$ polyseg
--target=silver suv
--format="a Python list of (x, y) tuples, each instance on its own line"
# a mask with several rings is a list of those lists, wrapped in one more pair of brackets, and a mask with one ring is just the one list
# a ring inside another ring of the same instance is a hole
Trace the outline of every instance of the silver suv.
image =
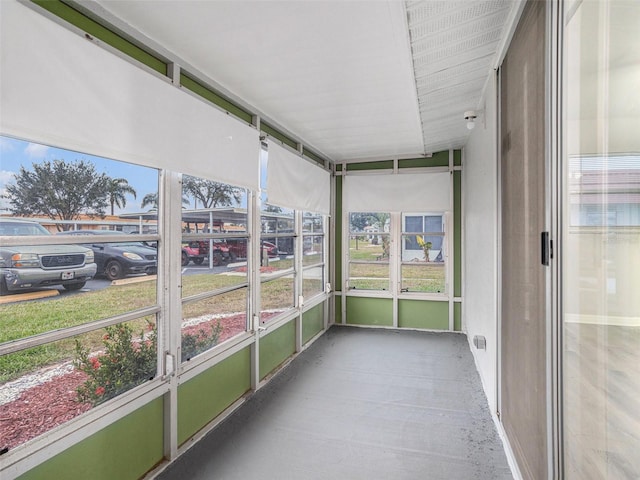
[(37, 236), (52, 235), (37, 222), (19, 219), (0, 218), (0, 293), (29, 290), (44, 286), (61, 285), (67, 290), (77, 290), (82, 288), (88, 280), (94, 277), (97, 269), (94, 259), (94, 254), (92, 250), (78, 245), (58, 245), (6, 246), (1, 244), (1, 237), (28, 236)]

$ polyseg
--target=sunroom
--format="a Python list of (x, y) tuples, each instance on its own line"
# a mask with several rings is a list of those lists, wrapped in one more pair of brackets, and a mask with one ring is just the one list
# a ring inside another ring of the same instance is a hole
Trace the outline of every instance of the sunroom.
[[(419, 478), (628, 479), (640, 477), (640, 299), (640, 142), (633, 128), (640, 116), (640, 5), (631, 0), (303, 1), (221, 1), (9, 0), (0, 2), (0, 470), (1, 478)], [(90, 268), (87, 278), (73, 261)]]

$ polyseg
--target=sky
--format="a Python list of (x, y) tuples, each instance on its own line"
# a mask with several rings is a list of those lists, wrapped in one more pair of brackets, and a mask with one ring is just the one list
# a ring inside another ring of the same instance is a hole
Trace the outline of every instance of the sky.
[[(126, 196), (126, 205), (124, 209), (115, 208), (115, 214), (136, 213), (149, 210), (149, 205), (142, 209), (140, 205), (145, 195), (149, 193), (158, 193), (158, 170), (125, 162), (108, 159), (91, 155), (48, 146), (0, 135), (0, 215), (9, 213), (9, 202), (5, 197), (7, 184), (14, 183), (14, 175), (18, 173), (22, 165), (28, 170), (32, 170), (32, 165), (46, 161), (61, 160), (70, 161), (83, 160), (91, 162), (99, 173), (103, 173), (113, 178), (125, 178), (136, 191), (136, 199), (131, 195)], [(268, 159), (267, 152), (261, 149), (261, 185), (264, 193), (266, 186), (267, 163)], [(239, 207), (246, 207), (246, 196), (243, 195)], [(195, 208), (193, 203), (185, 208)]]
[[(6, 185), (14, 182), (14, 174), (18, 173), (22, 165), (28, 170), (32, 170), (32, 164), (61, 159), (66, 161), (83, 160), (90, 161), (99, 173), (104, 173), (113, 178), (125, 178), (136, 191), (136, 198), (130, 195), (126, 196), (127, 203), (124, 209), (116, 209), (115, 214), (139, 212), (144, 211), (140, 206), (145, 194), (158, 192), (158, 171), (154, 169), (102, 158), (90, 155), (19, 140), (4, 136), (0, 136), (0, 213), (8, 213), (9, 201), (3, 197), (6, 192)], [(148, 205), (144, 210), (149, 210)]]

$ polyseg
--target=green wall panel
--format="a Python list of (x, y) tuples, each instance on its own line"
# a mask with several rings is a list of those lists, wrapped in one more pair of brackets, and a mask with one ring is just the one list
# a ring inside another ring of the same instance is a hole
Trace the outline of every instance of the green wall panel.
[(431, 157), (418, 158), (412, 159), (402, 159), (398, 161), (398, 169), (407, 168), (432, 167), (448, 167), (449, 163), (449, 153), (450, 152), (446, 151), (434, 153)]
[(343, 181), (343, 176), (336, 176), (335, 179), (336, 184), (335, 193), (335, 223), (334, 251), (335, 265), (335, 285), (333, 286), (334, 290), (341, 290), (342, 268), (342, 234), (343, 230), (342, 225), (342, 218), (343, 214), (342, 203), (343, 195), (342, 191)]
[(459, 302), (455, 302), (454, 305), (454, 330), (457, 331), (462, 331), (462, 309), (461, 311), (462, 304)]
[(299, 148), (298, 147), (297, 143), (292, 139), (282, 133), (276, 129), (265, 123), (260, 123), (260, 130), (275, 138), (279, 140), (285, 144), (295, 149)]
[(462, 280), (461, 276), (462, 272), (462, 234), (461, 201), (461, 171), (454, 171), (454, 256), (454, 297), (460, 297), (462, 293), (461, 290)]
[(461, 166), (462, 164), (462, 151), (460, 150), (454, 150), (454, 166)]
[(180, 445), (206, 425), (251, 388), (250, 375), (250, 348), (247, 347), (179, 386), (178, 393), (178, 444)]
[(187, 75), (181, 73), (180, 78), (180, 82), (183, 87), (204, 98), (250, 124), (252, 121), (252, 115), (210, 89)]
[(347, 171), (375, 170), (384, 169), (394, 169), (394, 164), (393, 160), (385, 160), (383, 161), (367, 162), (346, 164)]
[(335, 316), (334, 323), (339, 324), (343, 323), (342, 322), (342, 299), (341, 292), (335, 292), (335, 297), (334, 295), (335, 303), (335, 313), (334, 311)]
[(449, 330), (449, 303), (444, 301), (412, 300), (407, 300), (403, 299), (398, 301), (398, 327), (405, 328), (438, 329), (445, 330)]
[(323, 329), (324, 325), (324, 303), (322, 303), (303, 313), (302, 322), (302, 334), (303, 344), (305, 344)]
[(303, 148), (303, 155), (313, 160), (321, 166), (324, 167), (325, 165), (325, 160), (324, 160), (320, 157), (311, 151), (304, 147)]
[(291, 321), (276, 330), (263, 337), (260, 338), (259, 353), (259, 375), (261, 380), (274, 370), (295, 352), (295, 322)]
[(154, 400), (121, 419), (97, 432), (86, 439), (55, 456), (21, 476), (19, 480), (49, 480), (54, 479), (77, 480), (115, 480), (139, 479), (163, 459), (163, 399), (159, 398)]
[(362, 325), (389, 326), (393, 326), (393, 299), (358, 297), (346, 297), (346, 310), (347, 324)]
[(163, 75), (167, 75), (167, 66), (162, 60), (149, 53), (117, 34), (113, 32), (76, 10), (58, 0), (31, 0), (36, 4), (82, 30), (92, 36), (115, 48), (130, 57), (144, 64)]

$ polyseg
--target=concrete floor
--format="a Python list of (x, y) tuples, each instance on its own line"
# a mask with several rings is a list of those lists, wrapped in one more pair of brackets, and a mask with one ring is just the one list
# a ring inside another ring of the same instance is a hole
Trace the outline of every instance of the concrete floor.
[(165, 470), (158, 478), (165, 480), (257, 479), (261, 480), (310, 479), (377, 479), (480, 480), (512, 479), (502, 444), (495, 429), (466, 338), (459, 334), (365, 329), (346, 327), (333, 327), (231, 416)]

